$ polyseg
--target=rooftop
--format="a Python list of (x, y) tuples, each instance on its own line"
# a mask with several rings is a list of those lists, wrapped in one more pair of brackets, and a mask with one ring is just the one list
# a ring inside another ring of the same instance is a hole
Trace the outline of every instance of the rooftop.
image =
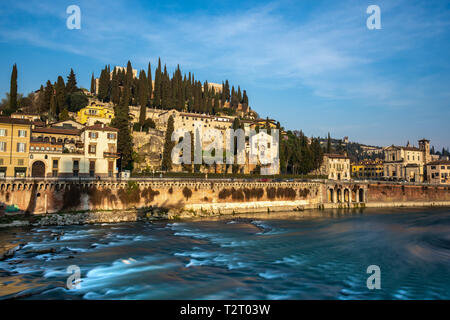
[(91, 126), (87, 126), (82, 129), (83, 131), (86, 130), (106, 131), (112, 131), (116, 132), (120, 131), (116, 128), (110, 127), (103, 124), (95, 124)]

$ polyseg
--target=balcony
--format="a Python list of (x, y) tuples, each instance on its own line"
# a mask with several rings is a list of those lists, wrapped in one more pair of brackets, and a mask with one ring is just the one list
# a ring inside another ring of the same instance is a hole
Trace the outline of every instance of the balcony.
[(114, 159), (120, 158), (120, 153), (114, 152), (104, 152), (104, 158), (116, 158)]

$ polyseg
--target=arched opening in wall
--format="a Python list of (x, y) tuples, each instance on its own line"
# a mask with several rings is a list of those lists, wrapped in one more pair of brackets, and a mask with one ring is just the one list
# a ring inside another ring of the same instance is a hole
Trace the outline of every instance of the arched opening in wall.
[(32, 171), (31, 173), (32, 177), (44, 177), (45, 175), (45, 164), (41, 161), (35, 161), (32, 165)]
[(337, 189), (337, 201), (338, 203), (342, 202), (342, 193), (341, 189)]
[(359, 202), (364, 202), (364, 189), (359, 189)]
[(334, 190), (332, 189), (328, 189), (328, 202), (330, 203), (334, 202)]
[(344, 191), (344, 202), (349, 203), (350, 201), (349, 191), (350, 190), (346, 189)]

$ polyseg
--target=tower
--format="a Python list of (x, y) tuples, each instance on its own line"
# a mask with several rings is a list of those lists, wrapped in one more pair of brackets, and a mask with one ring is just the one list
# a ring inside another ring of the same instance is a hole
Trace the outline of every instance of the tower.
[(423, 156), (424, 164), (428, 163), (431, 161), (430, 148), (430, 140), (428, 140), (424, 138), (418, 141), (419, 143), (419, 149), (423, 152)]

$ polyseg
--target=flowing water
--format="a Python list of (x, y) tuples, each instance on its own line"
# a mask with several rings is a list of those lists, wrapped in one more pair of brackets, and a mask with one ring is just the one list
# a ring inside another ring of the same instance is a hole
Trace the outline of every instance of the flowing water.
[[(0, 298), (56, 299), (450, 299), (450, 208), (409, 209), (366, 209), (362, 212), (329, 211), (263, 215), (245, 219), (232, 219), (173, 222), (105, 224), (77, 226), (0, 229), (0, 242), (24, 244), (13, 257), (0, 262)], [(379, 266), (381, 273), (381, 290), (368, 290), (366, 283), (368, 277), (367, 268), (370, 264)], [(72, 274), (66, 271), (71, 264), (81, 268), (81, 288), (69, 290), (66, 286), (67, 278)]]

